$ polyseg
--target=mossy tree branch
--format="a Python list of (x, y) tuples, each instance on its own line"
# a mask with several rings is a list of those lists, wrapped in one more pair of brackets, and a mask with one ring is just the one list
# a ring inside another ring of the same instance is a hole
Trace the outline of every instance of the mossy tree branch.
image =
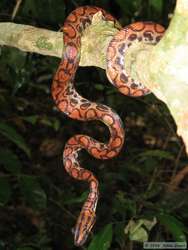
[(184, 141), (187, 153), (188, 153), (188, 80), (187, 76), (188, 70), (188, 1), (181, 0), (177, 0), (175, 12), (168, 28), (163, 38), (158, 45), (145, 51), (141, 51), (139, 55), (137, 55), (137, 59), (133, 68), (137, 71), (140, 80), (150, 88), (152, 89), (154, 93), (166, 103), (177, 125), (177, 131)]
[[(187, 152), (188, 152), (188, 82), (187, 78), (188, 60), (188, 1), (182, 0), (177, 0), (175, 12), (169, 27), (160, 43), (153, 47), (149, 46), (137, 48), (137, 53), (129, 56), (130, 60), (126, 66), (133, 77), (142, 82), (149, 88), (162, 100), (166, 103), (177, 124), (178, 133), (184, 140)], [(0, 45), (12, 46), (24, 51), (37, 53), (45, 55), (61, 57), (63, 49), (63, 34), (59, 32), (55, 32), (26, 25), (22, 25), (13, 23), (0, 23)], [(106, 65), (105, 61), (106, 55), (106, 49), (112, 37), (117, 31), (112, 22), (106, 22), (101, 19), (101, 13), (99, 12), (94, 17), (90, 26), (86, 30), (83, 35), (82, 40), (81, 57), (80, 66), (96, 66), (105, 69)]]
[[(53, 56), (61, 58), (63, 51), (64, 46), (63, 41), (63, 32), (56, 32), (48, 30), (27, 25), (16, 24), (14, 23), (2, 22), (0, 25), (0, 45), (4, 45), (17, 48), (24, 51), (29, 52), (40, 53), (38, 54)], [(106, 65), (105, 61), (106, 55), (106, 49), (112, 37), (117, 31), (113, 22), (106, 22), (103, 20), (100, 11), (93, 17), (92, 24), (85, 31), (82, 37), (81, 58), (80, 62), (80, 66), (96, 66), (105, 69)]]

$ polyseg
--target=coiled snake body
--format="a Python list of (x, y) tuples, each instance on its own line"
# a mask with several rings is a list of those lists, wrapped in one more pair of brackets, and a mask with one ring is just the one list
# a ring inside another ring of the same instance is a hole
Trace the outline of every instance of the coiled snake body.
[[(57, 107), (71, 118), (84, 121), (89, 120), (99, 120), (106, 124), (110, 131), (110, 138), (108, 143), (102, 143), (88, 136), (80, 134), (76, 135), (69, 139), (65, 146), (63, 154), (63, 160), (66, 171), (74, 178), (80, 180), (87, 181), (90, 186), (90, 191), (88, 197), (83, 206), (77, 221), (74, 231), (74, 242), (76, 246), (83, 245), (95, 222), (95, 212), (99, 194), (98, 189), (98, 181), (92, 172), (80, 166), (78, 159), (78, 153), (81, 149), (85, 149), (94, 157), (100, 159), (109, 159), (117, 155), (120, 151), (124, 142), (124, 129), (120, 117), (110, 108), (104, 105), (91, 102), (78, 94), (74, 87), (74, 82), (75, 74), (79, 64), (80, 55), (81, 37), (83, 31), (91, 22), (93, 16), (96, 12), (101, 11), (105, 20), (109, 21), (118, 22), (112, 16), (99, 7), (84, 6), (78, 8), (71, 13), (67, 18), (62, 29), (64, 41), (64, 50), (61, 62), (53, 80), (52, 89), (52, 95)], [(148, 42), (154, 44), (160, 39), (164, 31), (163, 27), (157, 24), (139, 22), (126, 27), (119, 31), (112, 40), (109, 45), (107, 51), (107, 75), (110, 81), (124, 94), (132, 96), (140, 96), (148, 94), (149, 90), (140, 83), (135, 82), (125, 71), (124, 66), (124, 60), (126, 51), (134, 40)]]

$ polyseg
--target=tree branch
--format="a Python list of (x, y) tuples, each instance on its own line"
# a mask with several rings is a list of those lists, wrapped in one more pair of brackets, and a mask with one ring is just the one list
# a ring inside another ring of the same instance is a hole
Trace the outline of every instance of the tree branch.
[[(63, 51), (63, 32), (56, 32), (45, 29), (33, 27), (33, 26), (17, 24), (13, 23), (6, 23), (2, 22), (0, 25), (0, 45), (4, 45), (17, 48), (23, 51), (42, 54), (43, 55), (53, 56), (61, 58)], [(98, 12), (93, 18), (92, 23), (85, 31), (82, 37), (82, 41), (80, 66), (95, 66), (100, 67), (104, 69), (106, 68), (106, 50), (110, 40), (117, 31), (112, 21), (106, 21), (102, 20), (102, 13)]]
[(157, 45), (152, 48), (151, 47), (140, 51), (134, 61), (134, 65), (132, 67), (137, 73), (138, 80), (142, 82), (156, 94), (161, 99), (166, 103), (177, 125), (177, 133), (183, 138), (187, 152), (188, 154), (188, 81), (187, 77), (188, 63), (188, 1), (180, 0), (177, 3), (174, 15), (168, 28), (162, 40)]
[(182, 169), (174, 176), (170, 182), (168, 187), (168, 191), (172, 192), (176, 190), (183, 180), (188, 174), (188, 165), (186, 166)]
[[(188, 151), (188, 82), (187, 78), (188, 60), (188, 1), (181, 0), (177, 0), (176, 9), (170, 25), (163, 38), (156, 47), (146, 46), (143, 50), (143, 46), (135, 52), (126, 66), (133, 77), (142, 82), (159, 98), (164, 101), (167, 105), (176, 122), (178, 128), (177, 132), (184, 140), (187, 153)], [(0, 45), (12, 46), (28, 52), (33, 52), (51, 56), (61, 57), (63, 49), (63, 33), (51, 31), (44, 29), (37, 28), (30, 26), (11, 23), (0, 23)], [(96, 66), (106, 69), (106, 49), (112, 37), (117, 31), (112, 22), (107, 22), (102, 20), (100, 11), (93, 17), (92, 24), (85, 31), (82, 37), (81, 57), (80, 66)]]
[(6, 23), (2, 22), (1, 24), (0, 22), (0, 45), (4, 45), (12, 47), (15, 47), (23, 51), (30, 52), (34, 53), (33, 52), (45, 55), (60, 57), (63, 49), (63, 42), (62, 33), (34, 27), (33, 26), (17, 24), (8, 22)]

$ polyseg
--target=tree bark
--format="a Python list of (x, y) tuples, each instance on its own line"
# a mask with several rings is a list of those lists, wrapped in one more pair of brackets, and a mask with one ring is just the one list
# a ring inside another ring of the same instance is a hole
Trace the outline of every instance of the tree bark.
[[(44, 55), (53, 56), (61, 58), (63, 51), (64, 47), (63, 40), (63, 33), (35, 27), (32, 26), (6, 22), (2, 22), (0, 25), (0, 45), (4, 45), (17, 48), (23, 51), (34, 53), (38, 53)], [(118, 30), (114, 27), (114, 23), (109, 21), (107, 22), (102, 19), (102, 13), (98, 11), (94, 16), (92, 20), (92, 24), (87, 28), (83, 34), (81, 42), (82, 43), (81, 50), (81, 55), (80, 66), (96, 66), (105, 69), (106, 67), (106, 50), (109, 43), (113, 36)]]
[(181, 0), (177, 0), (175, 12), (168, 28), (162, 40), (158, 44), (158, 45), (145, 51), (141, 51), (138, 55), (133, 68), (137, 69), (139, 80), (143, 82), (149, 88), (161, 99), (166, 103), (177, 125), (177, 132), (179, 136), (182, 136), (186, 149), (187, 154), (188, 152), (188, 81), (187, 77), (188, 69), (188, 1)]

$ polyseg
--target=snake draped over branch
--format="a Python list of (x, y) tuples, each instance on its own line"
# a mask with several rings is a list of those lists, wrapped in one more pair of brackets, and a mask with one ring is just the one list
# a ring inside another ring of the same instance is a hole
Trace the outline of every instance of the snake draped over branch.
[[(81, 45), (81, 36), (86, 27), (91, 24), (93, 15), (101, 10), (104, 21), (113, 21), (116, 28), (118, 23), (114, 17), (99, 7), (87, 6), (83, 6), (72, 11), (66, 19), (64, 25), (61, 29), (63, 31), (64, 49), (61, 61), (52, 83), (52, 95), (58, 109), (71, 118), (83, 121), (99, 120), (109, 127), (110, 135), (108, 143), (102, 143), (86, 135), (78, 134), (70, 138), (66, 144), (63, 154), (63, 160), (66, 171), (75, 179), (85, 181), (89, 183), (90, 190), (76, 223), (74, 230), (74, 242), (76, 246), (80, 246), (84, 244), (95, 223), (96, 217), (95, 213), (99, 194), (98, 187), (98, 181), (92, 172), (80, 166), (78, 159), (78, 154), (80, 150), (85, 149), (93, 156), (98, 159), (109, 159), (116, 156), (120, 151), (124, 142), (124, 129), (120, 117), (112, 109), (105, 105), (89, 101), (78, 94), (74, 86), (74, 80), (77, 69), (79, 65)], [(137, 97), (149, 94), (150, 92), (143, 84), (134, 80), (127, 73), (124, 66), (127, 51), (134, 42), (141, 42), (154, 45), (160, 40), (164, 32), (164, 28), (161, 25), (150, 22), (137, 22), (119, 30), (110, 42), (107, 51), (106, 71), (109, 81), (122, 93), (129, 96)]]

